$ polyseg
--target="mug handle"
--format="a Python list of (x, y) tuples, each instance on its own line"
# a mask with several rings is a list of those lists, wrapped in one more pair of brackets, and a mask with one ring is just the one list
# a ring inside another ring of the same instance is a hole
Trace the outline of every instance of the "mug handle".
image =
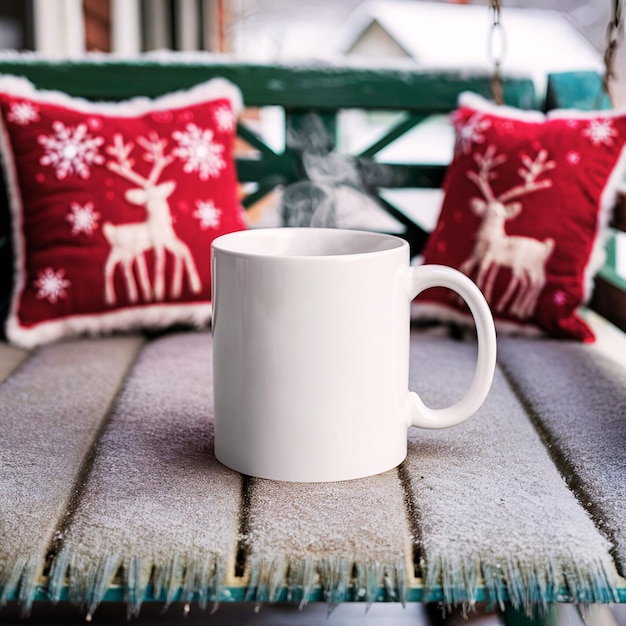
[(467, 391), (459, 401), (449, 407), (441, 409), (432, 409), (426, 406), (416, 392), (409, 392), (410, 409), (409, 414), (409, 425), (431, 429), (447, 428), (459, 424), (475, 413), (483, 403), (489, 391), (494, 377), (496, 360), (496, 333), (492, 313), (481, 291), (466, 275), (457, 270), (446, 266), (433, 264), (410, 268), (410, 297), (411, 301), (419, 293), (431, 287), (445, 287), (451, 289), (464, 299), (471, 311), (476, 326), (478, 346), (477, 361), (473, 379)]

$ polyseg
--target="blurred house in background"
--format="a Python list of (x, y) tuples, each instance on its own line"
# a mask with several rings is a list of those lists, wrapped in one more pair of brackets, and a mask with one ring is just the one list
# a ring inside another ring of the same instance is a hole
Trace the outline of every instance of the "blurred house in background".
[[(427, 19), (441, 37), (437, 47), (446, 42), (453, 44), (484, 34), (484, 26), (473, 32), (473, 23), (460, 23), (452, 15), (470, 15), (465, 5), (483, 8), (484, 21), (488, 22), (487, 0), (437, 2), (448, 7), (420, 9), (421, 0), (384, 0), (371, 2), (367, 0), (3, 0), (0, 4), (0, 49), (36, 49), (49, 55), (74, 55), (87, 48), (123, 54), (153, 49), (206, 50), (258, 56), (267, 59), (292, 55), (325, 56), (330, 52), (337, 52), (338, 37), (345, 36), (347, 23), (364, 25), (360, 40), (352, 42), (351, 52), (372, 54), (372, 48), (366, 49), (360, 45), (366, 42), (370, 45), (377, 30), (388, 33), (388, 47), (375, 51), (386, 56), (405, 53), (415, 58), (415, 47), (425, 32), (415, 20)], [(539, 42), (542, 47), (561, 37), (564, 30), (549, 14), (559, 13), (597, 49), (602, 50), (611, 6), (611, 0), (503, 0), (502, 18), (510, 34), (510, 48), (516, 48), (516, 28), (506, 14), (510, 8), (540, 9), (549, 21), (546, 25), (547, 40), (536, 37), (522, 41), (528, 50)], [(452, 37), (462, 31), (465, 39), (456, 42)]]
[[(404, 59), (425, 68), (450, 67), (487, 70), (491, 63), (488, 50), (490, 19), (487, 0), (426, 2), (415, 0), (3, 0), (0, 4), (0, 49), (35, 50), (49, 57), (73, 58), (92, 50), (129, 56), (152, 50), (212, 51), (268, 63), (297, 59), (326, 59), (347, 55), (378, 59)], [(547, 72), (575, 69), (602, 69), (602, 57), (612, 0), (503, 0), (502, 19), (505, 35), (506, 51), (502, 64), (503, 73), (532, 75), (540, 83)], [(617, 66), (619, 96), (626, 89), (626, 50), (619, 50)]]
[[(492, 64), (487, 51), (491, 24), (486, 6), (472, 5), (460, 6), (449, 3), (411, 2), (404, 0), (370, 0), (359, 6), (350, 16), (341, 30), (336, 49), (341, 54), (375, 57), (392, 57), (409, 58), (421, 67), (451, 69), (466, 68), (490, 71)], [(509, 74), (532, 76), (540, 89), (544, 87), (546, 74), (553, 72), (588, 69), (602, 71), (602, 57), (586, 37), (575, 28), (566, 14), (550, 10), (510, 8), (502, 8), (502, 21), (505, 31), (505, 49), (503, 64)]]

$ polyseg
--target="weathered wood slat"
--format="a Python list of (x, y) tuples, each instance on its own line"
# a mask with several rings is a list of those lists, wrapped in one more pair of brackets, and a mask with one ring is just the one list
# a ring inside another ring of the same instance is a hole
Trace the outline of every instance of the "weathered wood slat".
[(500, 358), (510, 377), (521, 394), (525, 397), (527, 405), (568, 483), (613, 545), (613, 552), (623, 575), (626, 571), (626, 424), (626, 342), (623, 335), (614, 333), (616, 359), (593, 345), (548, 340), (535, 341), (518, 338), (500, 338)]
[(83, 604), (92, 612), (103, 599), (120, 568), (122, 586), (131, 613), (138, 613), (144, 599), (150, 591), (168, 601), (196, 599), (201, 605), (213, 600), (233, 578), (241, 507), (241, 476), (216, 462), (213, 452), (211, 340), (210, 332), (173, 333), (156, 339), (146, 345), (126, 380), (112, 412), (108, 425), (97, 445), (91, 471), (81, 491), (81, 497), (64, 532), (63, 541), (53, 566), (50, 586), (53, 600), (66, 592), (70, 599)]
[[(410, 531), (405, 512), (404, 491), (396, 470), (358, 480), (329, 483), (289, 483), (256, 479), (250, 480), (245, 540), (247, 554), (248, 600), (275, 601), (286, 587), (296, 601), (306, 602), (316, 585), (322, 584), (325, 599), (331, 602), (345, 601), (346, 597), (369, 602), (382, 599), (401, 601), (406, 600), (406, 570), (412, 569)], [(379, 597), (380, 589), (385, 589), (385, 596)]]
[(38, 351), (0, 386), (0, 558), (0, 604), (17, 592), (26, 609), (34, 598), (36, 583), (46, 564), (48, 551), (53, 542), (55, 532), (61, 528), (95, 440), (104, 422), (119, 387), (143, 340), (140, 336), (120, 338), (79, 340), (51, 345)]
[[(438, 431), (411, 430), (409, 441), (409, 453), (404, 467), (411, 494), (427, 598), (430, 588), (443, 586), (443, 600), (451, 603), (473, 601), (472, 590), (484, 585), (489, 600), (499, 602), (506, 597), (516, 607), (527, 611), (557, 597), (563, 588), (573, 602), (611, 602), (616, 579), (609, 544), (567, 486), (528, 417), (522, 400), (518, 399), (501, 371), (497, 371), (490, 394), (482, 408), (471, 418), (456, 428)], [(430, 406), (444, 406), (459, 398), (469, 384), (476, 350), (474, 341), (457, 342), (432, 335), (414, 335), (411, 365), (411, 383)], [(538, 380), (524, 391), (527, 397), (543, 396), (546, 407), (560, 404), (562, 396), (541, 380), (545, 372), (543, 362), (530, 366), (511, 349), (510, 355), (523, 371), (533, 372)]]

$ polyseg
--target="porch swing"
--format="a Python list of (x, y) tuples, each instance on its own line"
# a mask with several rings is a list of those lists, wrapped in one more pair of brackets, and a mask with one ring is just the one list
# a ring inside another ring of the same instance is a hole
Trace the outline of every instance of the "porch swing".
[[(343, 483), (312, 497), (290, 484), (258, 483), (205, 467), (204, 426), (210, 400), (204, 396), (210, 333), (138, 332), (123, 338), (85, 338), (29, 351), (0, 341), (0, 407), (4, 408), (3, 453), (11, 456), (0, 484), (0, 498), (7, 508), (5, 541), (0, 542), (0, 603), (13, 602), (28, 610), (35, 600), (45, 611), (53, 601), (75, 602), (91, 613), (102, 602), (126, 603), (130, 615), (145, 601), (192, 603), (292, 601), (388, 601), (509, 604), (512, 620), (554, 602), (626, 602), (623, 481), (615, 480), (617, 463), (623, 463), (623, 335), (611, 326), (597, 350), (560, 341), (502, 341), (500, 386), (491, 412), (468, 441), (412, 439), (412, 462), (377, 483)], [(482, 267), (474, 261), (475, 236), (489, 201), (499, 203), (512, 226), (507, 236), (553, 242), (551, 263), (566, 241), (562, 222), (581, 207), (556, 196), (521, 228), (533, 202), (556, 190), (558, 172), (566, 172), (560, 191), (572, 195), (588, 172), (605, 171), (586, 206), (595, 236), (599, 205), (608, 204), (607, 187), (616, 188), (619, 176), (606, 175), (620, 159), (626, 122), (618, 111), (541, 113), (522, 109), (595, 108), (598, 75), (550, 76), (545, 107), (538, 105), (532, 80), (507, 76), (502, 83), (505, 106), (489, 102), (489, 76), (457, 71), (426, 72), (415, 68), (266, 64), (181, 55), (170, 58), (50, 60), (15, 54), (0, 57), (0, 73), (26, 77), (39, 89), (51, 89), (94, 101), (157, 97), (223, 76), (239, 86), (248, 107), (279, 106), (294, 128), (313, 110), (332, 129), (340, 110), (402, 111), (407, 117), (357, 156), (372, 160), (383, 147), (433, 113), (453, 114), (460, 137), (452, 164), (390, 163), (389, 188), (439, 188), (446, 174), (448, 194), (439, 224), (430, 236), (399, 211), (395, 213), (416, 250), (428, 238), (426, 253), (439, 254), (457, 250), (456, 262), (478, 278)], [(295, 151), (274, 149), (242, 121), (237, 135), (257, 151), (236, 156), (238, 181), (257, 185), (241, 202), (249, 207), (277, 186), (295, 182), (302, 168)], [(499, 282), (512, 272), (499, 255), (497, 272), (485, 265), (484, 287), (492, 291), (494, 307), (522, 315), (532, 308), (559, 310), (570, 305), (567, 288), (524, 290), (523, 277), (513, 290)], [(425, 386), (439, 379), (458, 380), (458, 347), (438, 332), (426, 337), (415, 335), (431, 356), (419, 361)], [(8, 194), (0, 190), (0, 309), (9, 302), (13, 246), (22, 243), (11, 234)], [(555, 230), (532, 236), (529, 230), (559, 207)], [(616, 280), (614, 310), (624, 319), (626, 287)], [(606, 367), (602, 352), (611, 343), (622, 351), (614, 370)], [(177, 207), (181, 220), (194, 212), (193, 198)], [(531, 135), (549, 126), (557, 131), (549, 136)], [(578, 229), (575, 233), (573, 252), (582, 250)], [(179, 426), (181, 437), (159, 436)], [(511, 143), (525, 134), (533, 138), (522, 145)], [(460, 92), (475, 92), (457, 106)], [(571, 467), (574, 485), (562, 480)], [(549, 327), (545, 314), (533, 320)], [(96, 197), (106, 198), (106, 181)], [(117, 515), (131, 505), (132, 515)], [(57, 221), (70, 230), (66, 216)], [(197, 538), (208, 537), (199, 551)], [(172, 378), (172, 362), (181, 375)], [(621, 32), (621, 18), (611, 32)]]

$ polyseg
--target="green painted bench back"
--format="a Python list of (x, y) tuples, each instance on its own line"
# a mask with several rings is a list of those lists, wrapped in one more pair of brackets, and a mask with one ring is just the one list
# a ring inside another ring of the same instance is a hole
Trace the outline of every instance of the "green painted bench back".
[[(50, 62), (19, 58), (0, 61), (0, 73), (24, 75), (41, 88), (59, 90), (91, 100), (122, 100), (141, 95), (151, 97), (186, 88), (216, 76), (225, 77), (241, 87), (246, 107), (282, 107), (286, 137), (305, 137), (314, 119), (324, 127), (332, 147), (336, 139), (338, 114), (353, 109), (402, 113), (397, 122), (351, 158), (356, 167), (375, 173), (369, 179), (367, 193), (398, 221), (415, 254), (422, 248), (428, 233), (397, 207), (380, 196), (380, 188), (440, 188), (446, 168), (440, 163), (384, 163), (378, 156), (384, 148), (434, 114), (446, 114), (455, 108), (459, 93), (468, 90), (489, 96), (489, 76), (458, 71), (436, 72), (386, 67), (378, 68), (326, 65), (286, 66), (224, 63), (211, 56), (211, 60), (143, 60), (139, 62), (106, 61)], [(244, 206), (251, 207), (278, 186), (285, 187), (303, 178), (302, 151), (288, 143), (280, 150), (270, 147), (243, 121), (238, 127), (238, 136), (253, 150), (237, 157), (238, 176), (242, 183), (252, 183), (252, 191), (244, 199)], [(597, 106), (599, 77), (591, 72), (572, 75), (559, 75), (550, 80), (546, 103), (537, 99), (533, 82), (523, 78), (505, 81), (504, 90), (506, 103), (525, 109), (570, 105), (582, 108)], [(6, 315), (12, 270), (9, 214), (5, 189), (0, 190), (0, 315)], [(375, 171), (383, 171), (384, 175), (377, 181)]]

